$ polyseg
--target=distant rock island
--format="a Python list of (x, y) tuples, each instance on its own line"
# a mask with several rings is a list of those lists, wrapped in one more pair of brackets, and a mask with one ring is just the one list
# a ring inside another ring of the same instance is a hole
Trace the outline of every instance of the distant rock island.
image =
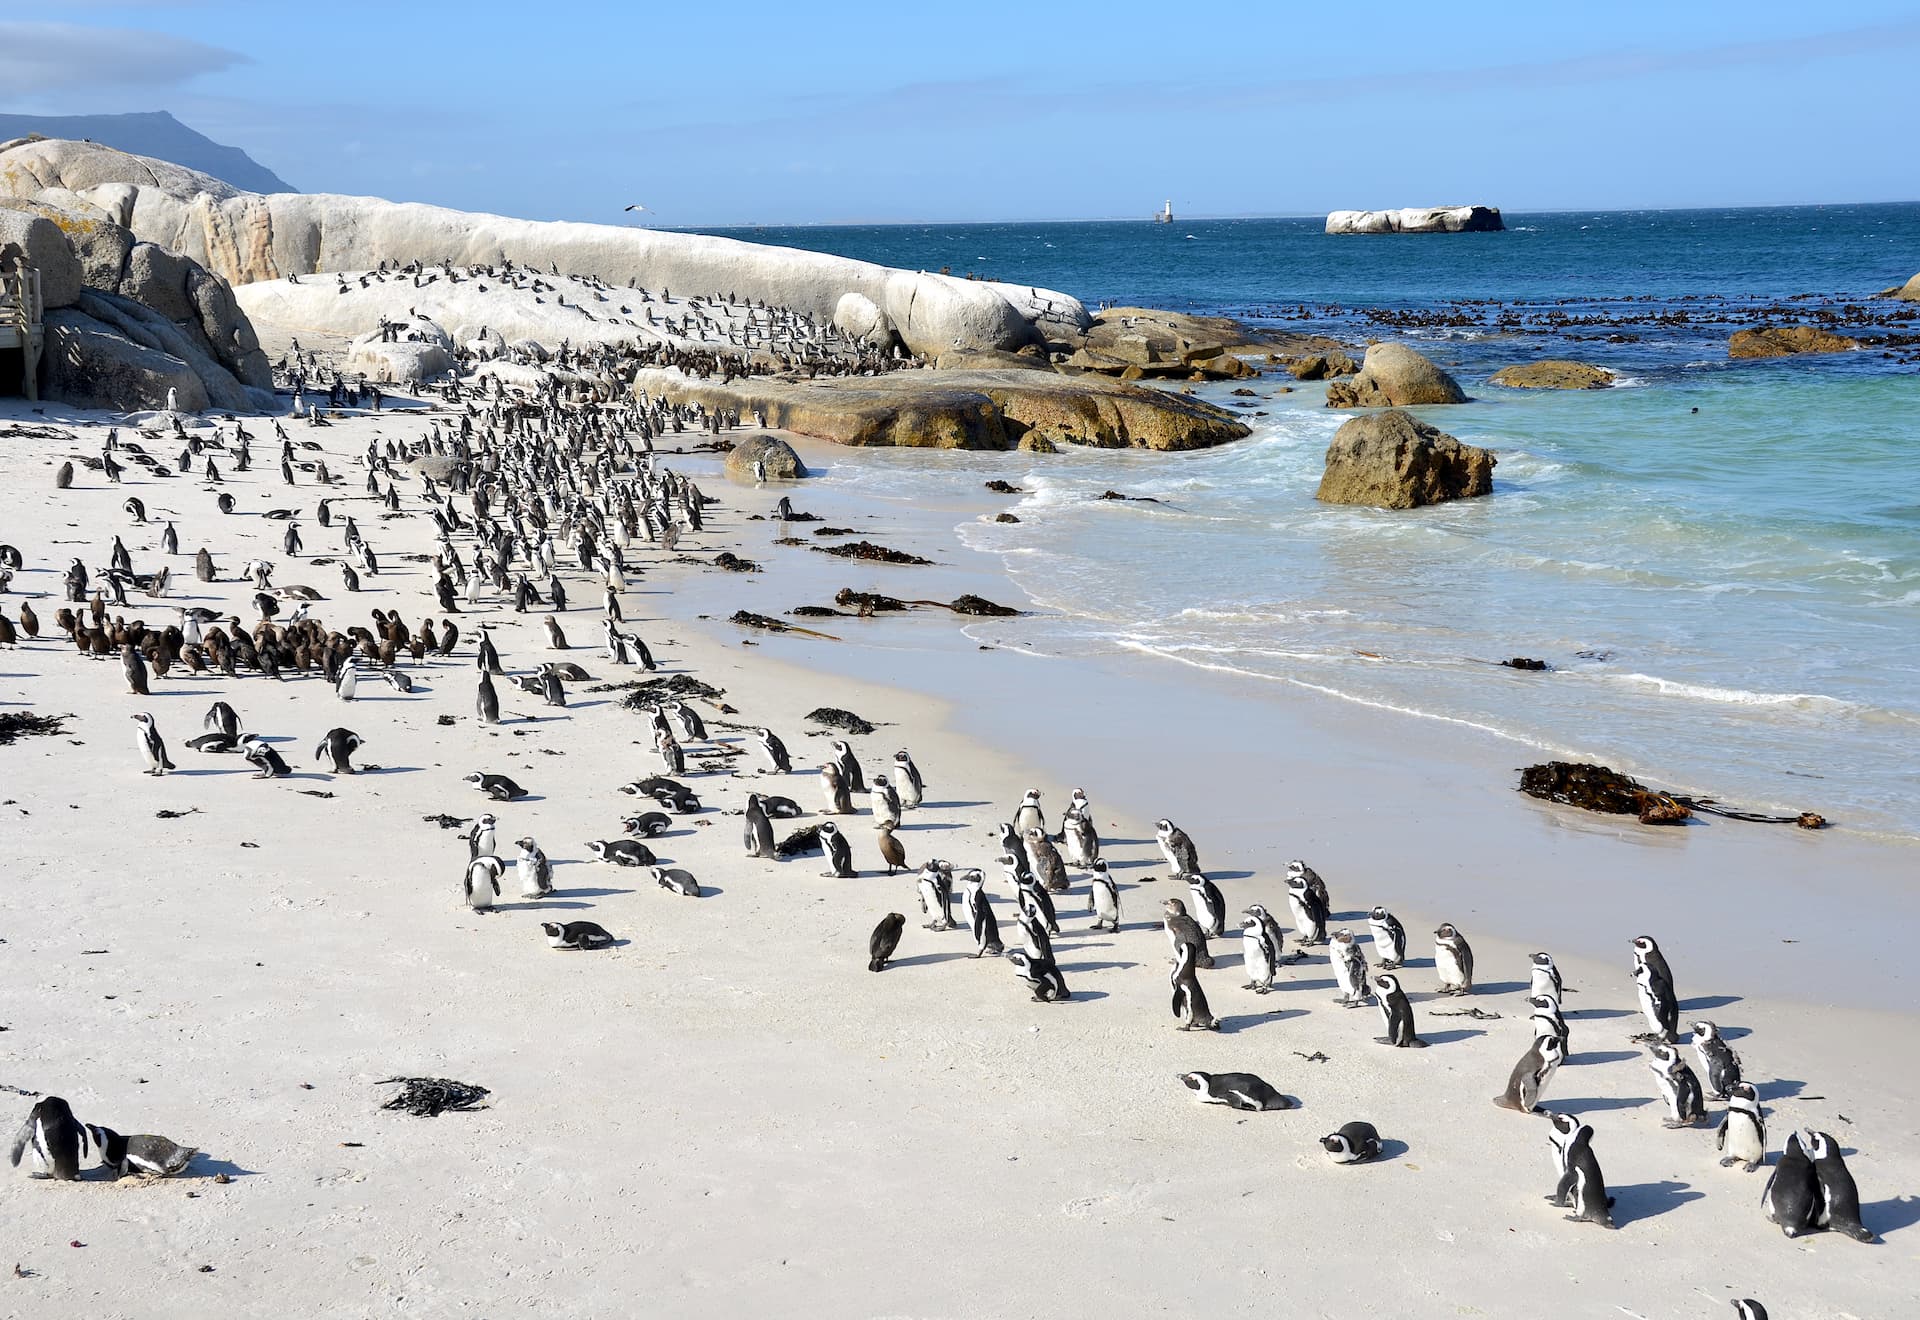
[(262, 193), (290, 193), (294, 188), (237, 148), (217, 143), (174, 118), (169, 112), (159, 112), (63, 116), (42, 116), (0, 113), (0, 151), (17, 139), (37, 134), (47, 138), (89, 140), (132, 154), (161, 159), (214, 178), (241, 190)]
[(1499, 208), (1473, 205), (1374, 211), (1352, 210), (1333, 211), (1328, 215), (1325, 227), (1326, 234), (1381, 234), (1489, 232), (1505, 229)]

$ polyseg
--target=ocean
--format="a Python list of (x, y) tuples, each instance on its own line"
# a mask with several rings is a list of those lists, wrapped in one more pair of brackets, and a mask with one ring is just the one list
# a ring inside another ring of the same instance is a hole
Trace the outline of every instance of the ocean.
[[(1811, 810), (1868, 832), (1920, 840), (1920, 354), (1920, 307), (1866, 299), (1920, 270), (1920, 204), (1508, 216), (1506, 233), (1446, 236), (1326, 237), (1316, 219), (790, 228), (719, 232), (903, 266), (1041, 285), (1099, 303), (1211, 313), (1351, 340), (1402, 338), (1455, 373), (1473, 402), (1415, 411), (1500, 458), (1493, 497), (1404, 513), (1319, 506), (1313, 498), (1327, 441), (1346, 415), (1324, 409), (1322, 388), (1268, 374), (1248, 400), (1217, 384), (1196, 391), (1247, 416), (1249, 439), (1197, 455), (1078, 451), (1052, 457), (868, 451), (822, 478), (896, 501), (1006, 475), (1025, 488), (1013, 524), (964, 524), (963, 542), (999, 556), (1040, 613), (1024, 636), (1057, 655), (1130, 652), (1491, 732), (1516, 744), (1516, 765), (1544, 754), (1598, 760), (1656, 782), (1762, 812)], [(1860, 353), (1729, 362), (1727, 335), (1749, 324), (1827, 321), (1883, 343)], [(1546, 356), (1592, 361), (1620, 374), (1612, 390), (1525, 393), (1488, 384), (1498, 367)], [(1520, 673), (1492, 663), (1516, 655), (1547, 661), (1549, 673)], [(1090, 498), (1109, 488), (1162, 502), (1114, 504)]]

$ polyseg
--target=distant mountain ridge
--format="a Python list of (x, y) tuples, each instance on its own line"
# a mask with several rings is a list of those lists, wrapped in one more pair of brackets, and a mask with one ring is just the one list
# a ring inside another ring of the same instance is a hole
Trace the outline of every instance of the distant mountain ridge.
[(219, 144), (181, 123), (166, 111), (138, 113), (64, 116), (42, 116), (0, 113), (0, 143), (35, 133), (51, 138), (90, 140), (134, 154), (165, 160), (213, 176), (241, 190), (264, 193), (284, 193), (296, 190), (238, 148)]

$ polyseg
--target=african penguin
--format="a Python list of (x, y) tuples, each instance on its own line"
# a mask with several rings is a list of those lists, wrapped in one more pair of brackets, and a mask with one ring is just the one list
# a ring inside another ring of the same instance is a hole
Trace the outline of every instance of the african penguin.
[(1203, 1104), (1220, 1104), (1236, 1110), (1251, 1112), (1263, 1112), (1289, 1109), (1294, 1107), (1291, 1101), (1258, 1076), (1248, 1073), (1210, 1073), (1194, 1071), (1175, 1075), (1179, 1080), (1195, 1093), (1196, 1102)]

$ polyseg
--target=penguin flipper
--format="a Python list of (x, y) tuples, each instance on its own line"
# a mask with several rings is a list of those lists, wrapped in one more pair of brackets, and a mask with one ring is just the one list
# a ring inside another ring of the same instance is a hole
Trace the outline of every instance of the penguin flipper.
[(25, 1150), (32, 1138), (35, 1120), (31, 1111), (14, 1136), (10, 1148), (10, 1165), (17, 1168), (21, 1162)]

